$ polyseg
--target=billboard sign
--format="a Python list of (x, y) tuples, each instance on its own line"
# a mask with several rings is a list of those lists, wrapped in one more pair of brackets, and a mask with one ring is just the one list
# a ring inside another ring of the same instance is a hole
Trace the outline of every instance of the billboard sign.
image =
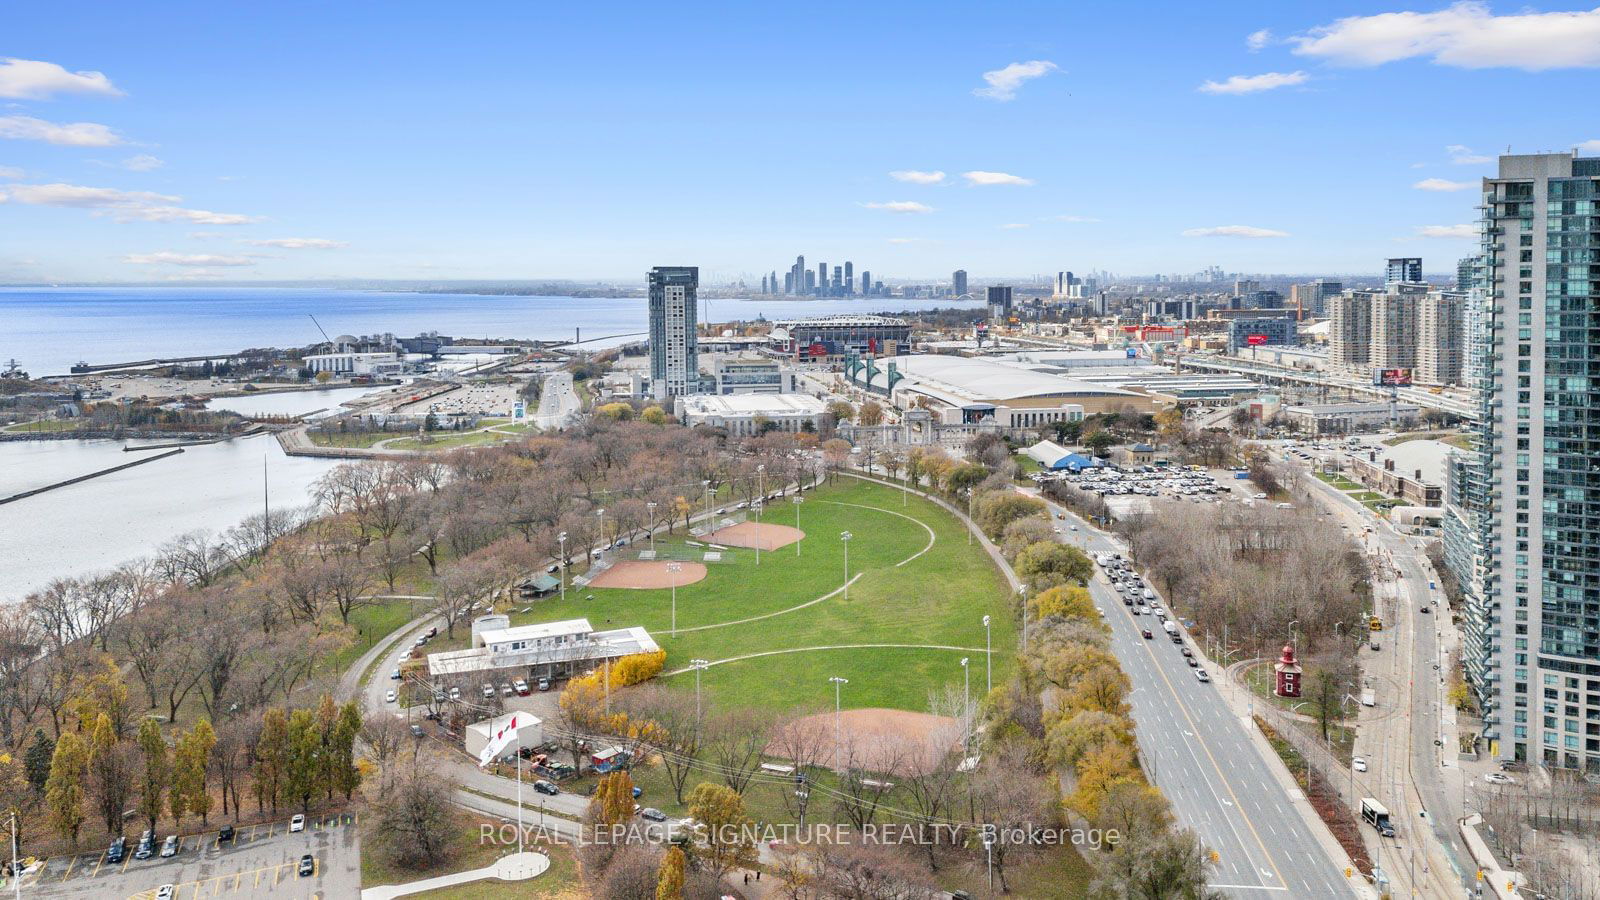
[(1408, 368), (1378, 368), (1373, 370), (1373, 384), (1377, 386), (1390, 386), (1395, 387), (1412, 385), (1412, 370)]
[(835, 347), (832, 341), (812, 341), (805, 350), (805, 355), (814, 358), (820, 358), (835, 355)]
[(1262, 334), (1248, 334), (1245, 340), (1246, 344), (1250, 346), (1259, 346), (1267, 344), (1269, 340), (1268, 335)]

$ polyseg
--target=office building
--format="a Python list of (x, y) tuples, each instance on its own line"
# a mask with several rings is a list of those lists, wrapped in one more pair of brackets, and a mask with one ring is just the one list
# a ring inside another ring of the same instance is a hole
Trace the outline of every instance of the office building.
[(319, 374), (325, 372), (336, 375), (386, 376), (400, 374), (404, 369), (403, 360), (395, 352), (336, 352), (304, 356), (302, 363), (306, 369)]
[(1011, 286), (989, 286), (986, 291), (987, 303), (990, 320), (1004, 321), (1010, 318), (1012, 310), (1013, 290)]
[(1391, 258), (1387, 260), (1385, 272), (1385, 283), (1423, 283), (1421, 258)]
[(837, 295), (843, 292), (843, 282), (842, 267), (835, 265), (833, 269), (832, 279), (830, 285), (830, 289), (829, 293)]
[(873, 293), (871, 287), (871, 272), (864, 270), (861, 276), (861, 282), (860, 293), (864, 296), (869, 296)]
[(825, 295), (828, 291), (829, 275), (828, 263), (818, 263), (815, 275), (816, 279), (815, 284), (816, 291)]
[(968, 285), (967, 274), (965, 270), (956, 270), (952, 275), (952, 294), (959, 297), (968, 293)]
[(1228, 347), (1230, 353), (1237, 353), (1242, 349), (1258, 346), (1294, 346), (1297, 342), (1297, 327), (1294, 318), (1238, 318), (1228, 322)]
[(1448, 559), (1467, 592), (1462, 662), (1482, 713), (1488, 752), (1493, 756), (1600, 774), (1600, 581), (1594, 560), (1600, 555), (1600, 476), (1593, 463), (1600, 450), (1589, 411), (1600, 405), (1591, 369), (1600, 359), (1600, 342), (1586, 326), (1598, 299), (1590, 263), (1600, 252), (1600, 233), (1593, 231), (1593, 206), (1600, 193), (1600, 159), (1563, 154), (1501, 156), (1497, 177), (1485, 178), (1482, 229), (1487, 315), (1488, 368), (1480, 393), (1480, 452), (1464, 454), (1452, 474), (1452, 504), (1446, 519)]
[(1071, 271), (1061, 271), (1056, 274), (1052, 294), (1053, 299), (1067, 299), (1073, 296), (1073, 287), (1079, 283), (1077, 279)]
[(649, 273), (649, 341), (652, 389), (656, 399), (663, 400), (693, 391), (698, 384), (697, 309), (698, 267), (655, 267)]
[(715, 386), (714, 392), (721, 395), (749, 393), (791, 393), (797, 391), (797, 374), (795, 370), (781, 361), (772, 357), (753, 353), (742, 353), (737, 355), (719, 357), (713, 365), (712, 375)]
[(794, 286), (794, 272), (790, 271), (785, 274), (784, 283), (784, 294), (789, 295), (795, 293)]
[(854, 286), (853, 263), (847, 260), (843, 267), (843, 273), (842, 286), (844, 295), (851, 295), (854, 291)]

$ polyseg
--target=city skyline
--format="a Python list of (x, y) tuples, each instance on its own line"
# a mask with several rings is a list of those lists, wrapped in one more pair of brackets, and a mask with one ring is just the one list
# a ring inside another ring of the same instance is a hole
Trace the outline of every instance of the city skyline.
[[(709, 30), (643, 7), (631, 16), (572, 15), (552, 24), (507, 6), (492, 37), (403, 8), (382, 22), (338, 20), (294, 37), (293, 65), (280, 65), (281, 35), (242, 12), (197, 5), (158, 24), (115, 6), (86, 21), (39, 8), (18, 10), (0, 62), (0, 210), (14, 237), (0, 252), (0, 282), (331, 279), (626, 279), (662, 258), (695, 259), (709, 273), (747, 273), (752, 285), (801, 245), (814, 260), (871, 259), (875, 281), (924, 277), (962, 267), (982, 277), (1075, 270), (1350, 273), (1387, 257), (1424, 256), (1440, 271), (1472, 251), (1477, 189), (1496, 152), (1600, 148), (1600, 133), (1573, 130), (1557, 104), (1590, 84), (1600, 56), (1572, 34), (1598, 27), (1600, 12), (1460, 4), (1439, 11), (1405, 4), (1296, 10), (1239, 7), (1196, 15), (1177, 5), (1163, 11), (1182, 28), (1152, 29), (1130, 17), (1023, 4), (1004, 23), (957, 15), (910, 20), (909, 6), (808, 10), (847, 18), (861, 33), (910, 37), (873, 47), (870, 77), (836, 63), (861, 57), (841, 46), (793, 47), (760, 38), (801, 22), (800, 13), (765, 10), (721, 19)], [(1409, 99), (1407, 126), (1374, 158), (1369, 128), (1329, 128), (1329, 122), (1358, 121), (1397, 95)], [(789, 104), (827, 107), (838, 128), (778, 133), (762, 125), (770, 110)], [(631, 129), (686, 97), (695, 99), (672, 143), (630, 141)], [(670, 233), (634, 213), (645, 193), (677, 207)], [(1514, 112), (1482, 127), (1458, 111), (1483, 102)], [(520, 51), (537, 31), (538, 58)]]

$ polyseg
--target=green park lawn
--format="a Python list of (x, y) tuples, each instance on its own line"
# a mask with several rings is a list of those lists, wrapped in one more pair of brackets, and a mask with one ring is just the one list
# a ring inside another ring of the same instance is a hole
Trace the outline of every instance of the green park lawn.
[(307, 431), (308, 438), (315, 446), (347, 448), (369, 448), (381, 441), (405, 436), (406, 432), (365, 431), (361, 432), (328, 432), (316, 430)]
[(511, 439), (510, 435), (489, 431), (478, 430), (455, 433), (450, 432), (434, 433), (431, 439), (425, 441), (415, 438), (407, 438), (385, 445), (387, 449), (408, 450), (440, 451), (469, 446), (479, 446), (497, 443)]
[[(1005, 580), (978, 545), (969, 545), (961, 523), (931, 503), (914, 497), (903, 507), (900, 491), (843, 477), (834, 485), (808, 493), (800, 511), (800, 527), (806, 534), (796, 555), (794, 546), (763, 552), (757, 567), (753, 550), (727, 550), (722, 563), (709, 563), (705, 580), (677, 588), (677, 636), (671, 633), (671, 590), (592, 589), (570, 585), (565, 602), (555, 598), (534, 603), (530, 613), (513, 613), (513, 624), (586, 616), (597, 629), (643, 625), (667, 652), (669, 673), (700, 657), (712, 661), (777, 650), (801, 651), (718, 664), (702, 672), (701, 683), (708, 705), (723, 700), (770, 709), (832, 706), (831, 676), (848, 677), (842, 705), (927, 710), (929, 691), (962, 681), (961, 657), (971, 657), (973, 695), (981, 695), (985, 685), (983, 615), (991, 615), (995, 681), (1008, 673), (1016, 637)], [(829, 594), (844, 583), (844, 550), (840, 532), (852, 532), (849, 550), (851, 576), (860, 575), (849, 591), (798, 610), (742, 624), (691, 630), (789, 609)], [(685, 546), (681, 533), (656, 542), (661, 554), (696, 555), (703, 549)], [(765, 513), (763, 521), (794, 526), (794, 510), (787, 500)], [(874, 643), (947, 646), (966, 649), (861, 648)], [(668, 676), (668, 682), (692, 690), (693, 673)], [(897, 567), (929, 545), (927, 525), (934, 533), (932, 549)]]

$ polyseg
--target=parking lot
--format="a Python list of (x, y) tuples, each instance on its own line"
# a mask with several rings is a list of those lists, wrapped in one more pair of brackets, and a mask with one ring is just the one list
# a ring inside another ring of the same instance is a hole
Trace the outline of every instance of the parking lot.
[[(137, 831), (130, 837), (127, 857), (118, 864), (105, 863), (106, 851), (51, 858), (38, 874), (24, 877), (24, 891), (33, 897), (154, 898), (161, 885), (175, 885), (174, 900), (216, 897), (269, 897), (331, 898), (360, 895), (358, 819), (354, 815), (337, 815), (308, 818), (305, 831), (289, 834), (287, 815), (281, 822), (239, 826), (232, 842), (219, 842), (217, 830), (183, 836), (178, 854), (168, 858), (133, 859)], [(297, 871), (301, 857), (310, 853), (315, 863), (312, 876), (300, 876)]]

